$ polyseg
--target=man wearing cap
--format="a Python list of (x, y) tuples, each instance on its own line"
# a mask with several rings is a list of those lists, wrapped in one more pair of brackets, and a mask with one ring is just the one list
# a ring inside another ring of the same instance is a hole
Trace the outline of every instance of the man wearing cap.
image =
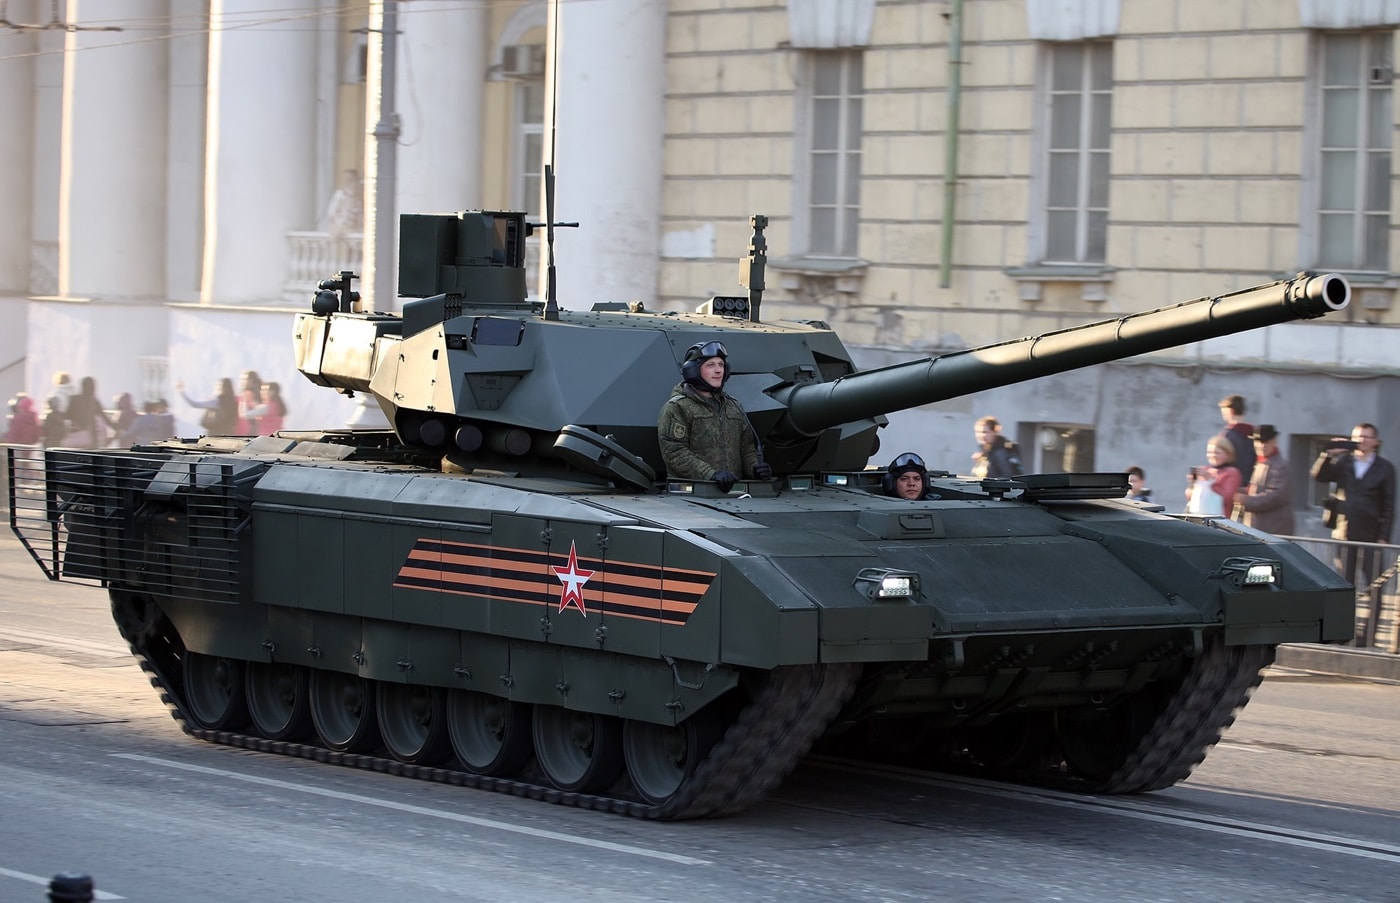
[(1237, 508), (1243, 511), (1242, 522), (1246, 525), (1275, 535), (1292, 535), (1294, 530), (1294, 516), (1288, 463), (1278, 450), (1278, 432), (1272, 424), (1262, 424), (1252, 434), (1255, 462), (1247, 490), (1237, 497)]
[(719, 341), (696, 342), (688, 349), (681, 365), (682, 379), (661, 409), (658, 420), (659, 444), (669, 477), (673, 479), (712, 480), (726, 493), (743, 477), (765, 480), (772, 476), (771, 467), (762, 460), (755, 433), (738, 401), (722, 390), (730, 375), (726, 348)]
[(1235, 453), (1234, 462), (1246, 484), (1250, 483), (1255, 455), (1254, 448), (1250, 438), (1254, 431), (1253, 426), (1242, 419), (1245, 413), (1245, 400), (1241, 395), (1233, 394), (1222, 399), (1219, 404), (1221, 416), (1226, 426), (1224, 431)]

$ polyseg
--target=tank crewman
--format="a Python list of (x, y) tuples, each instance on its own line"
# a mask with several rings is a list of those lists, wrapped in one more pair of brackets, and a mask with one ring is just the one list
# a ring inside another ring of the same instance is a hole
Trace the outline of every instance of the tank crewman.
[(927, 470), (923, 459), (917, 454), (911, 452), (898, 455), (888, 466), (886, 475), (883, 480), (884, 494), (888, 496), (910, 500), (921, 500), (929, 497), (929, 484)]
[(722, 390), (731, 373), (725, 346), (719, 341), (697, 342), (689, 348), (681, 365), (682, 381), (674, 388), (671, 398), (662, 406), (658, 421), (658, 433), (661, 452), (670, 478), (715, 481), (725, 493), (743, 477), (765, 480), (771, 477), (772, 469), (762, 458), (755, 434), (740, 403)]

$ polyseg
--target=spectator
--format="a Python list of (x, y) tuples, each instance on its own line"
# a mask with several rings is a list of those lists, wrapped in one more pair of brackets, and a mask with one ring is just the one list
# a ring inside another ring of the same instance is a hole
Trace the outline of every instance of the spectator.
[(68, 400), (66, 412), (70, 432), (65, 442), (73, 447), (86, 448), (97, 448), (106, 445), (106, 441), (115, 431), (114, 423), (102, 406), (97, 396), (95, 378), (88, 376), (82, 379), (80, 392)]
[(69, 401), (78, 391), (77, 387), (73, 382), (69, 373), (65, 371), (59, 371), (54, 374), (53, 379), (54, 384), (51, 397), (57, 399), (56, 410), (66, 415)]
[(1245, 399), (1240, 395), (1228, 395), (1220, 401), (1219, 408), (1222, 419), (1226, 425), (1225, 434), (1232, 446), (1234, 466), (1239, 469), (1243, 481), (1248, 484), (1251, 476), (1255, 454), (1253, 442), (1250, 437), (1254, 432), (1253, 426), (1243, 420), (1246, 408)]
[(739, 402), (722, 390), (730, 375), (726, 347), (718, 341), (696, 342), (688, 349), (681, 366), (682, 379), (660, 411), (658, 422), (659, 443), (669, 476), (674, 479), (713, 480), (727, 493), (743, 474), (762, 480), (770, 478), (773, 470), (762, 458), (754, 432)]
[(238, 403), (238, 419), (235, 434), (251, 436), (260, 434), (257, 418), (250, 413), (262, 403), (262, 381), (256, 370), (244, 370), (240, 378), (241, 387)]
[(1241, 472), (1233, 465), (1233, 451), (1231, 443), (1223, 433), (1210, 439), (1206, 448), (1207, 467), (1191, 467), (1187, 492), (1187, 513), (1200, 515), (1229, 516), (1233, 513), (1233, 502), (1242, 484)]
[(145, 404), (143, 412), (135, 417), (129, 428), (122, 436), (122, 443), (127, 447), (147, 444), (160, 440), (174, 437), (176, 433), (175, 417), (168, 410), (168, 403), (162, 398)]
[[(1312, 476), (1317, 483), (1335, 483), (1334, 497), (1330, 499), (1335, 515), (1332, 537), (1350, 542), (1389, 543), (1394, 520), (1396, 473), (1393, 463), (1379, 455), (1380, 442), (1376, 425), (1363, 422), (1354, 427), (1349, 441), (1339, 439), (1321, 453), (1312, 468)], [(1340, 548), (1335, 563), (1344, 579), (1362, 586), (1377, 576), (1378, 550), (1345, 546)], [(1359, 568), (1361, 581), (1355, 580)]]
[(257, 424), (258, 435), (272, 435), (282, 429), (287, 409), (280, 393), (280, 384), (276, 382), (267, 382), (262, 385), (262, 399), (260, 404), (250, 410), (248, 415), (251, 421)]
[(1135, 465), (1126, 469), (1129, 486), (1127, 498), (1131, 500), (1143, 502), (1151, 502), (1152, 489), (1146, 487), (1144, 469)]
[(910, 500), (921, 500), (929, 497), (929, 486), (927, 470), (923, 459), (915, 453), (904, 453), (899, 455), (888, 465), (887, 472), (882, 481), (885, 495)]
[(41, 439), (41, 424), (32, 398), (25, 393), (19, 392), (11, 399), (4, 442), (20, 445), (36, 445)]
[(68, 434), (68, 422), (63, 410), (63, 399), (56, 395), (50, 397), (47, 401), (42, 427), (42, 440), (45, 448), (54, 447), (63, 445)]
[(128, 392), (124, 392), (114, 398), (114, 409), (115, 413), (114, 426), (116, 433), (115, 439), (120, 440), (125, 434), (139, 413), (135, 407), (132, 395)]
[(1294, 521), (1289, 464), (1278, 450), (1278, 432), (1272, 424), (1261, 424), (1252, 436), (1256, 457), (1256, 462), (1248, 485), (1236, 500), (1243, 524), (1277, 535), (1294, 535)]
[(188, 405), (203, 410), (200, 423), (205, 435), (236, 435), (239, 424), (238, 396), (234, 389), (232, 380), (224, 376), (217, 385), (215, 397), (209, 400), (199, 401), (193, 399), (185, 392), (183, 383), (177, 383), (176, 387)]
[(984, 416), (975, 423), (975, 435), (980, 447), (971, 457), (974, 462), (973, 476), (979, 479), (1007, 479), (1022, 475), (1023, 471), (1017, 446), (1002, 435), (999, 421), (994, 416)]

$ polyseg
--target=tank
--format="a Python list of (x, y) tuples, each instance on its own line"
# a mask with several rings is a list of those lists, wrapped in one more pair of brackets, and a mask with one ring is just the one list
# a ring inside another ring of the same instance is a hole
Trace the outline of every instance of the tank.
[[(651, 312), (635, 301), (602, 298), (581, 311), (527, 297), (524, 214), (472, 211), (401, 218), (400, 312), (375, 311), (356, 294), (352, 272), (326, 280), (292, 332), (298, 370), (326, 389), (371, 395), (393, 428), (174, 440), (123, 450), (48, 449), (36, 458), (9, 451), (12, 528), (49, 577), (106, 587), (115, 623), (183, 730), (203, 740), (650, 818), (722, 817), (752, 807), (813, 750), (1105, 794), (1160, 790), (1188, 776), (1244, 705), (1280, 642), (1341, 642), (1352, 636), (1353, 588), (1298, 546), (1223, 519), (1186, 519), (1125, 498), (1125, 474), (1068, 473), (982, 481), (935, 471), (929, 500), (891, 499), (872, 460), (885, 414), (971, 392), (1345, 308), (1350, 290), (1340, 275), (1308, 275), (1098, 323), (860, 373), (827, 323), (761, 320), (766, 218), (757, 215), (738, 293), (708, 300), (695, 313)], [(708, 481), (667, 479), (655, 427), (691, 343), (722, 339), (734, 372), (726, 389), (743, 403), (775, 477), (722, 489)]]

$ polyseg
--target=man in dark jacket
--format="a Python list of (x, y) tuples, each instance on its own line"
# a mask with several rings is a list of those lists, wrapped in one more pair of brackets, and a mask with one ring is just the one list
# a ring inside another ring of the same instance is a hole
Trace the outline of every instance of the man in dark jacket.
[(1234, 452), (1234, 466), (1240, 470), (1243, 481), (1247, 486), (1250, 482), (1255, 458), (1254, 446), (1251, 437), (1254, 432), (1254, 427), (1243, 419), (1246, 409), (1245, 400), (1241, 395), (1235, 394), (1223, 398), (1219, 404), (1220, 413), (1225, 425), (1224, 434), (1230, 442)]
[(727, 352), (722, 342), (697, 342), (689, 348), (681, 365), (682, 381), (661, 409), (658, 420), (658, 439), (668, 475), (673, 479), (712, 480), (726, 493), (742, 478), (767, 479), (772, 475), (771, 467), (762, 460), (755, 434), (739, 402), (722, 390), (730, 375)]
[(1018, 447), (1002, 435), (1000, 423), (994, 416), (984, 416), (975, 423), (975, 435), (980, 447), (972, 456), (974, 462), (973, 475), (979, 479), (1008, 479), (1022, 475), (1023, 471)]
[(1294, 517), (1288, 461), (1278, 451), (1278, 432), (1272, 424), (1261, 424), (1252, 436), (1256, 461), (1249, 484), (1237, 499), (1238, 507), (1243, 511), (1242, 522), (1246, 525), (1275, 535), (1294, 535)]
[[(1394, 520), (1396, 472), (1392, 463), (1378, 454), (1380, 445), (1377, 428), (1372, 423), (1360, 423), (1352, 431), (1350, 440), (1345, 447), (1339, 443), (1323, 452), (1312, 467), (1312, 476), (1318, 483), (1335, 483), (1336, 520), (1332, 538), (1356, 542), (1389, 543)], [(1342, 576), (1354, 583), (1359, 563), (1361, 579), (1358, 585), (1364, 585), (1377, 575), (1377, 550), (1342, 547), (1337, 557), (1337, 567)]]

